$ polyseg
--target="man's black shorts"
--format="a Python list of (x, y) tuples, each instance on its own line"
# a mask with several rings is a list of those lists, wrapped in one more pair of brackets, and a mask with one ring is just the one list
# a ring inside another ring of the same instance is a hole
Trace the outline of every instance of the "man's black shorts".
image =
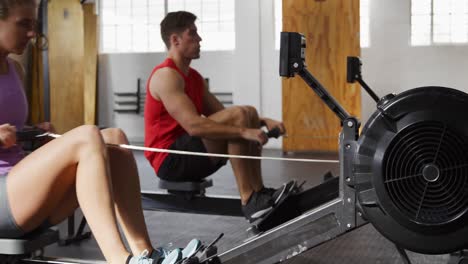
[[(161, 165), (157, 174), (162, 179), (170, 181), (198, 181), (214, 173), (221, 167), (226, 164), (226, 160), (222, 160), (216, 164), (207, 156), (185, 155), (169, 153)], [(177, 150), (206, 153), (207, 151), (202, 140), (198, 137), (193, 137), (187, 134), (183, 134), (168, 148), (172, 150)]]

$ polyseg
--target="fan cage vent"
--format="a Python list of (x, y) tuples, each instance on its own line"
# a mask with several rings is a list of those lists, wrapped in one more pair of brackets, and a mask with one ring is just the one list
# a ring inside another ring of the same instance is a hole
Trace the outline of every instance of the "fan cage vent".
[[(383, 177), (385, 189), (391, 200), (398, 210), (412, 222), (425, 225), (442, 225), (453, 221), (468, 211), (468, 148), (465, 137), (452, 130), (441, 122), (425, 121), (413, 124), (399, 132), (392, 141), (386, 151), (384, 156)], [(427, 167), (433, 173), (427, 174)]]

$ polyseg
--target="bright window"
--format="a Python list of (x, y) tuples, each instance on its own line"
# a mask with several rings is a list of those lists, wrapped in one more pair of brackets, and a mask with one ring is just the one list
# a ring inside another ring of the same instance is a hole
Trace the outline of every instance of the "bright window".
[(411, 5), (411, 45), (416, 46), (420, 46), (436, 44), (445, 44), (468, 43), (468, 0), (412, 0)]
[(369, 0), (360, 0), (360, 44), (361, 48), (365, 48), (370, 46), (370, 11)]
[(282, 30), (282, 0), (275, 0), (274, 3), (274, 8), (275, 28), (275, 47), (278, 51), (280, 48), (280, 33)]
[(201, 44), (203, 50), (235, 50), (235, 11), (234, 0), (168, 0), (168, 12), (184, 10), (194, 13), (198, 17), (196, 23), (199, 33), (203, 40)]
[(197, 17), (196, 24), (202, 39), (202, 50), (235, 50), (235, 29), (234, 25), (235, 19), (234, 4), (234, 0), (101, 0), (100, 26), (101, 38), (101, 45), (100, 49), (101, 53), (149, 52), (161, 52), (165, 51), (165, 46), (160, 35), (160, 22), (168, 12), (174, 11), (185, 10), (194, 13)]

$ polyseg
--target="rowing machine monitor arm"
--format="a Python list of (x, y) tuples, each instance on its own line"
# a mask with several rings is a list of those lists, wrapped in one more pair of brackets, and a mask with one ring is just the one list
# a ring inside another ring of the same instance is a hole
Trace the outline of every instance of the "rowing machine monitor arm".
[[(336, 100), (322, 85), (318, 80), (314, 78), (310, 72), (306, 69), (305, 58), (306, 40), (303, 34), (293, 32), (281, 32), (280, 67), (280, 76), (285, 77), (293, 77), (297, 74), (304, 79), (304, 80), (312, 89), (325, 103), (337, 116), (340, 120), (342, 125), (345, 120), (354, 119)], [(355, 127), (358, 129), (359, 125)]]

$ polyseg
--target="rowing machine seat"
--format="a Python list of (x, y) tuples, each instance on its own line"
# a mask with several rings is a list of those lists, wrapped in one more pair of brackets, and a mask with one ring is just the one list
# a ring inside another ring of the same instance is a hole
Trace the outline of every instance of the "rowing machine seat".
[(159, 179), (159, 188), (167, 190), (170, 193), (188, 195), (186, 194), (193, 195), (204, 195), (205, 193), (206, 188), (213, 186), (213, 182), (212, 179), (204, 179), (200, 181), (196, 181), (192, 182), (192, 181), (181, 182), (169, 181), (161, 179)]
[(23, 237), (14, 239), (0, 238), (0, 259), (6, 255), (29, 255), (34, 252), (42, 249), (47, 246), (59, 242), (59, 232), (51, 229), (47, 229), (39, 232), (34, 232), (30, 234)]

